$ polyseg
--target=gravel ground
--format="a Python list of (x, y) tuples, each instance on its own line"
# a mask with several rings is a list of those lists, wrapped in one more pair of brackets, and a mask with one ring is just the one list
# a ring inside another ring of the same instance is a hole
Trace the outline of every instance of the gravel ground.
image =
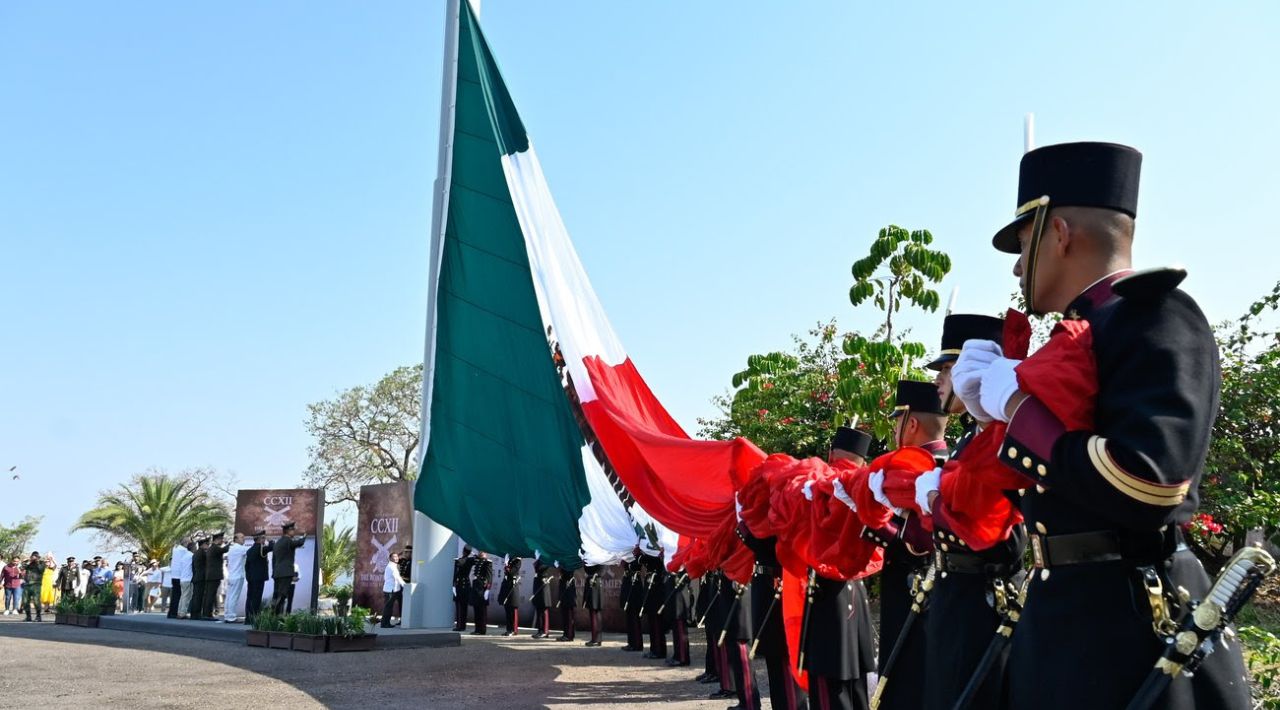
[[(189, 708), (205, 705), (212, 708), (373, 708), (560, 708), (601, 707), (726, 708), (732, 701), (706, 699), (719, 686), (694, 683), (691, 679), (702, 670), (703, 645), (694, 644), (691, 667), (674, 669), (621, 650), (622, 635), (607, 635), (603, 648), (586, 648), (581, 633), (577, 642), (534, 641), (526, 635), (514, 638), (464, 636), (461, 648), (387, 650), (359, 653), (317, 655), (139, 633), (20, 622), (20, 617), (0, 617), (0, 708), (28, 708), (32, 702), (56, 707), (70, 702), (76, 707)], [(757, 678), (766, 694), (764, 667), (757, 661)]]

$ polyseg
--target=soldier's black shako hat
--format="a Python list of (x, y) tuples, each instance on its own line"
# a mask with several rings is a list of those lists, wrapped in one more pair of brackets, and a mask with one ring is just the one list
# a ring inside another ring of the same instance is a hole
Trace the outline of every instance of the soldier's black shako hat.
[(283, 530), (288, 530), (292, 529), (296, 527), (296, 523), (293, 521), (289, 521), (284, 523), (281, 527), (283, 532)]
[(224, 532), (216, 532), (211, 536), (211, 540), (219, 540), (225, 538)]
[(991, 316), (975, 314), (955, 314), (946, 316), (944, 320), (940, 351), (937, 357), (925, 367), (938, 371), (943, 364), (957, 359), (966, 340), (992, 340), (1001, 344), (1003, 337), (1003, 319)]
[(1080, 142), (1045, 146), (1028, 152), (1023, 156), (1020, 165), (1017, 207), (1014, 220), (994, 235), (992, 244), (1000, 251), (1017, 254), (1021, 251), (1016, 235), (1020, 224), (1033, 217), (1036, 209), (1046, 197), (1048, 207), (1076, 206), (1106, 208), (1136, 217), (1142, 154), (1132, 147), (1112, 143)]
[(869, 450), (872, 436), (862, 431), (843, 426), (838, 429), (831, 442), (830, 448), (842, 450), (856, 455), (865, 459)]
[(917, 413), (945, 415), (940, 398), (937, 386), (931, 382), (907, 380), (899, 380), (896, 393), (894, 411), (888, 415), (892, 418), (901, 416), (909, 411)]
[(253, 531), (252, 535), (255, 537), (265, 536), (267, 534), (265, 528), (258, 528)]

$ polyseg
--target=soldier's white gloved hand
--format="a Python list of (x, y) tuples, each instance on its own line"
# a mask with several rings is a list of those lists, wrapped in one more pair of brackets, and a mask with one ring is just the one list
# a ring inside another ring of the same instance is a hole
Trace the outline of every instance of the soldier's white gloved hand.
[(802, 492), (806, 500), (811, 501), (813, 500), (812, 486), (814, 482), (812, 479), (805, 482), (802, 488)]
[(964, 345), (958, 358), (951, 371), (952, 390), (974, 417), (982, 421), (990, 421), (991, 417), (983, 408), (980, 401), (981, 385), (981, 378), (992, 362), (1002, 357), (1002, 350), (998, 344), (989, 340), (967, 340)]
[(932, 512), (929, 503), (929, 494), (940, 490), (940, 486), (941, 466), (930, 471), (923, 473), (915, 479), (915, 499), (922, 512), (927, 515), (931, 515)]
[(490, 600), (489, 599), (490, 592), (489, 590), (485, 590), (483, 595), (483, 599), (486, 601)]
[(456, 598), (457, 596), (457, 592), (456, 588), (451, 589), (451, 590), (453, 598), (457, 599)]
[(741, 521), (742, 517), (741, 513), (743, 509), (742, 505), (739, 501), (736, 491), (734, 495), (735, 512), (736, 520)]
[(851, 510), (856, 512), (857, 508), (855, 503), (844, 488), (838, 477), (833, 480), (833, 495)]
[(1015, 368), (1021, 361), (1001, 357), (994, 360), (982, 375), (980, 391), (981, 406), (988, 414), (990, 418), (1005, 422), (1009, 419), (1006, 413), (1008, 402), (1019, 389)]
[(883, 492), (883, 486), (885, 475), (883, 470), (871, 474), (868, 478), (868, 486), (877, 501), (886, 507), (893, 508), (892, 504)]

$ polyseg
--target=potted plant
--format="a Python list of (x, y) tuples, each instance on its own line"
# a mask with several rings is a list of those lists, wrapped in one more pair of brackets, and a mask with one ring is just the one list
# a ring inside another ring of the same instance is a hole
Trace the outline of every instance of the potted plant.
[(298, 629), (299, 623), (299, 612), (281, 617), (279, 627), (271, 631), (268, 641), (269, 647), (279, 649), (291, 649), (293, 638)]
[(335, 615), (339, 617), (346, 617), (349, 612), (350, 601), (352, 596), (352, 587), (349, 585), (344, 585), (333, 588), (333, 596), (336, 603), (334, 609)]
[(99, 606), (97, 610), (91, 613), (96, 616), (105, 615), (115, 615), (118, 598), (112, 586), (106, 586), (100, 590), (97, 598)]
[(75, 623), (68, 619), (73, 613), (75, 602), (74, 597), (64, 596), (59, 599), (54, 608), (55, 616), (55, 624), (64, 624)]
[(292, 650), (316, 653), (322, 653), (328, 650), (327, 638), (331, 623), (336, 617), (321, 617), (309, 612), (296, 612), (294, 616), (298, 617), (296, 629), (292, 641)]
[(339, 619), (338, 633), (329, 639), (329, 648), (330, 652), (365, 651), (373, 650), (378, 635), (366, 632), (369, 615), (369, 610), (363, 607), (357, 606), (351, 609), (349, 616)]
[(250, 646), (269, 647), (270, 634), (280, 628), (281, 624), (279, 617), (270, 609), (266, 609), (259, 612), (254, 618), (250, 629), (246, 634), (246, 644)]

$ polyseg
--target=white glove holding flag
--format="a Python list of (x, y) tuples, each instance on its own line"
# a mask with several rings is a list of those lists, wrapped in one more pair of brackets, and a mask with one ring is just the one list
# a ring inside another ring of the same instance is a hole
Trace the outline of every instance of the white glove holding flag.
[(810, 480), (805, 482), (802, 488), (803, 494), (806, 500), (811, 501), (813, 500), (812, 486), (815, 480)]
[(929, 471), (924, 473), (917, 477), (915, 481), (915, 499), (922, 512), (927, 515), (931, 515), (931, 509), (929, 503), (929, 493), (936, 492), (940, 489), (941, 466)]
[(951, 372), (952, 391), (964, 404), (969, 413), (981, 421), (989, 421), (993, 418), (984, 410), (980, 401), (982, 376), (994, 361), (1002, 358), (1003, 353), (1001, 347), (993, 341), (987, 340), (967, 340)]
[(980, 405), (988, 414), (990, 418), (1008, 423), (1009, 418), (1006, 412), (1008, 402), (1019, 389), (1015, 368), (1021, 361), (1001, 357), (995, 359), (981, 376), (980, 397)]
[(741, 521), (742, 519), (741, 514), (743, 507), (738, 498), (738, 494), (735, 492), (734, 496), (735, 512), (736, 520)]
[(886, 507), (896, 510), (883, 491), (883, 487), (885, 475), (883, 469), (870, 475), (868, 479), (868, 485), (875, 499), (880, 503)]
[(856, 512), (857, 508), (855, 503), (844, 488), (838, 477), (833, 480), (833, 495), (844, 504), (852, 511)]
[(490, 591), (486, 589), (483, 595), (483, 599), (487, 602), (489, 599)]

